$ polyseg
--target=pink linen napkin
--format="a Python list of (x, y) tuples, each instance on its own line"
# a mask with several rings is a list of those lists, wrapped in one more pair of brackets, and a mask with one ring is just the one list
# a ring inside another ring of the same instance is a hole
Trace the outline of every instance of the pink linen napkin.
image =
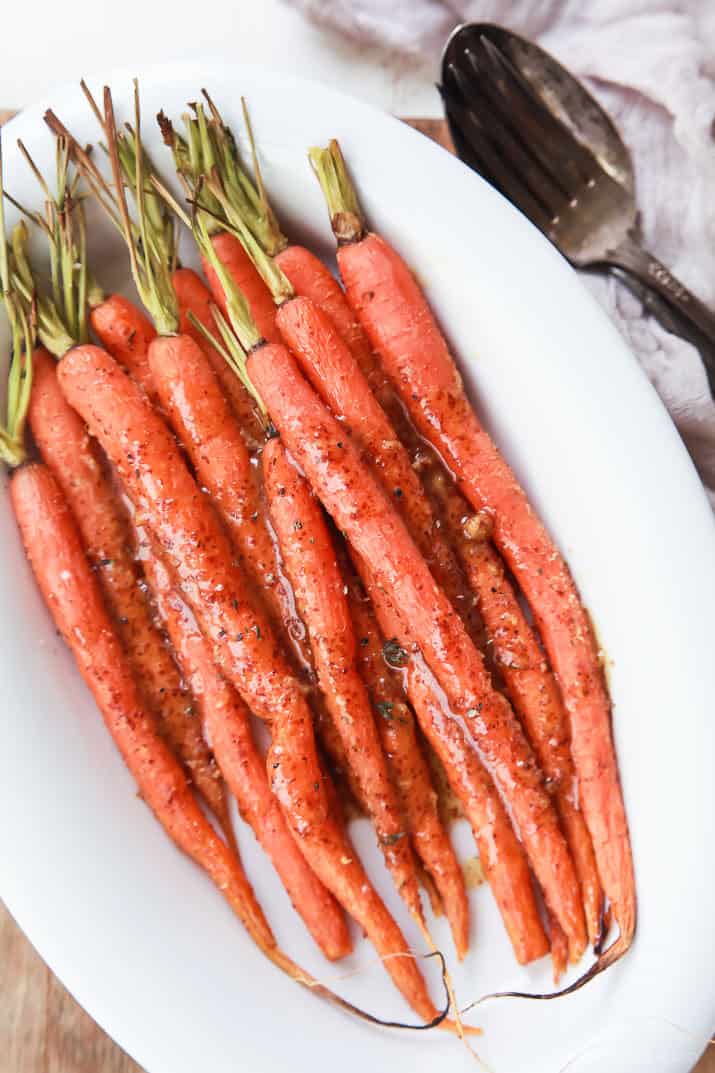
[[(708, 0), (604, 0), (588, 4), (573, 0), (391, 0), (295, 0), (311, 17), (363, 43), (384, 45), (402, 54), (433, 57), (436, 64), (447, 35), (455, 25), (465, 21), (497, 21), (537, 41), (587, 83), (615, 121), (633, 154), (644, 243), (707, 303), (715, 308), (715, 143), (712, 138), (715, 115), (715, 2)], [(619, 327), (667, 407), (696, 464), (715, 508), (715, 407), (700, 357), (692, 346), (664, 330), (625, 287), (613, 278), (585, 275), (583, 279)]]

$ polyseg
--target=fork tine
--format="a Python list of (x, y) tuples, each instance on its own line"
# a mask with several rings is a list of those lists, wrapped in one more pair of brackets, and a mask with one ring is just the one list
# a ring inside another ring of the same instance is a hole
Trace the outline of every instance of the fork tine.
[(466, 49), (465, 54), (467, 70), (459, 68), (459, 83), (463, 96), (473, 110), (479, 114), (481, 123), (500, 152), (506, 166), (513, 169), (552, 218), (559, 217), (572, 197), (556, 179), (551, 169), (544, 166), (540, 158), (532, 152), (528, 139), (524, 140), (522, 131), (515, 129), (512, 121), (505, 109), (503, 96), (496, 90), (490, 77), (485, 75), (471, 49)]
[(529, 147), (551, 171), (557, 166), (567, 183), (567, 193), (577, 190), (597, 173), (598, 165), (594, 157), (574, 136), (565, 124), (556, 117), (509, 56), (499, 49), (486, 35), (481, 34), (479, 39), (487, 65), (490, 67), (494, 83), (503, 95), (506, 103), (513, 116), (512, 125), (530, 135)]
[(531, 192), (512, 168), (505, 165), (497, 149), (489, 138), (483, 126), (474, 112), (463, 105), (461, 91), (458, 98), (454, 91), (445, 97), (445, 109), (460, 157), (486, 178), (511, 201), (543, 231), (548, 235), (551, 222), (550, 215), (534, 197)]

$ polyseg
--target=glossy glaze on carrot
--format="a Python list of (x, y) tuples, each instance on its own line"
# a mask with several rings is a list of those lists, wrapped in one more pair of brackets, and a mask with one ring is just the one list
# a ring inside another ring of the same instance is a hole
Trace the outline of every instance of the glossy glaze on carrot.
[(236, 798), (242, 818), (250, 825), (256, 837), (271, 860), (293, 904), (326, 957), (334, 961), (350, 953), (352, 946), (344, 917), (336, 901), (311, 870), (291, 834), (277, 800), (271, 791), (263, 759), (254, 741), (249, 712), (237, 692), (221, 674), (191, 612), (173, 586), (167, 569), (144, 539), (142, 546), (142, 559), (146, 575), (181, 667), (196, 699), (206, 733), (225, 779)]
[(380, 632), (370, 600), (356, 576), (343, 568), (348, 590), (348, 600), (357, 642), (357, 664), (370, 694), (383, 747), (395, 785), (401, 797), (414, 847), (437, 891), (451, 928), (457, 954), (460, 959), (466, 955), (469, 943), (469, 908), (463, 875), (448, 834), (440, 818), (437, 798), (427, 761), (417, 738), (414, 716), (405, 698), (400, 671), (390, 667), (386, 661), (384, 638)]
[[(187, 268), (179, 268), (173, 273), (172, 280), (179, 305), (180, 321), (180, 331), (192, 337), (205, 353), (226, 397), (230, 402), (249, 450), (256, 450), (263, 441), (264, 435), (255, 402), (239, 379), (229, 367), (225, 359), (211, 344), (191, 320), (189, 313), (213, 335), (217, 337), (217, 328), (211, 309), (214, 299), (207, 286), (195, 271)], [(102, 341), (112, 356), (116, 356), (110, 347)]]
[(343, 422), (363, 452), (365, 464), (370, 466), (393, 501), (434, 575), (457, 610), (469, 613), (470, 597), (461, 569), (451, 548), (445, 539), (407, 453), (349, 349), (326, 312), (305, 297), (298, 297), (284, 303), (279, 309), (276, 322), (284, 341), (297, 359), (304, 373), (336, 418)]
[(33, 388), (29, 414), (33, 435), (44, 459), (56, 478), (79, 524), (84, 546), (113, 616), (120, 637), (141, 684), (141, 688), (164, 736), (185, 765), (196, 787), (229, 833), (231, 828), (225, 791), (216, 763), (204, 739), (190, 693), (183, 686), (178, 669), (152, 617), (152, 611), (141, 588), (142, 579), (133, 558), (131, 530), (126, 512), (122, 509), (104, 457), (79, 416), (68, 403), (61, 390), (55, 361), (41, 350), (35, 355)]
[(589, 938), (596, 950), (600, 946), (603, 923), (603, 898), (592, 843), (579, 802), (578, 786), (570, 749), (570, 731), (557, 683), (535, 634), (506, 575), (502, 561), (491, 542), (491, 522), (487, 516), (473, 513), (446, 473), (430, 476), (430, 488), (441, 503), (444, 517), (465, 566), (489, 640), (490, 652), (547, 779), (547, 785), (554, 798), (572, 855), (581, 886)]
[(153, 397), (150, 371), (148, 365), (148, 348), (156, 333), (151, 321), (136, 305), (121, 295), (113, 294), (92, 309), (89, 318), (92, 329), (101, 343), (108, 351), (133, 377), (142, 386), (149, 396)]
[(601, 882), (621, 930), (621, 939), (608, 958), (609, 963), (629, 948), (636, 926), (636, 892), (630, 841), (612, 733), (610, 704), (592, 625), (566, 562), (529, 502), (513, 471), (479, 422), (465, 394), (460, 374), (423, 294), (404, 261), (383, 239), (371, 233), (339, 249), (338, 260), (348, 299), (421, 433), (428, 438), (453, 470), (464, 493), (476, 510), (486, 509), (493, 521), (495, 542), (526, 597), (558, 681), (571, 726), (571, 749), (579, 782), (581, 803), (594, 846)]
[(506, 800), (548, 904), (568, 935), (571, 959), (578, 960), (586, 945), (586, 931), (578, 881), (557, 816), (532, 751), (507, 700), (494, 689), (482, 659), (386, 495), (362, 463), (357, 449), (300, 373), (294, 359), (284, 347), (266, 344), (249, 355), (248, 372), (286, 445), (338, 526), (368, 567), (376, 584), (382, 587), (442, 686), (456, 715), (465, 719), (489, 771)]
[(42, 594), (59, 631), (72, 652), (81, 674), (92, 693), (108, 729), (137, 784), (140, 794), (177, 846), (203, 867), (258, 945), (268, 953), (276, 943), (238, 858), (215, 833), (192, 794), (184, 772), (156, 729), (156, 724), (141, 702), (131, 668), (106, 611), (98, 582), (87, 559), (73, 514), (49, 469), (38, 463), (18, 468), (11, 480), (11, 497), (25, 548)]
[[(407, 943), (368, 879), (360, 861), (331, 812), (316, 751), (311, 714), (299, 684), (291, 672), (268, 621), (251, 602), (245, 582), (232, 562), (231, 547), (209, 504), (189, 472), (170, 433), (137, 387), (103, 351), (89, 345), (73, 349), (59, 367), (63, 390), (108, 453), (183, 596), (193, 612), (222, 670), (254, 713), (271, 724), (272, 740), (266, 761), (269, 778), (307, 862), (344, 908), (362, 924), (379, 954), (408, 953)], [(410, 956), (386, 959), (385, 968), (414, 1010), (424, 1019), (431, 1021), (436, 1013), (418, 968)], [(175, 347), (175, 337), (155, 340), (151, 348)], [(193, 340), (183, 336), (185, 350), (197, 347)]]
[(386, 762), (367, 690), (358, 672), (356, 662), (356, 641), (345, 590), (345, 583), (319, 502), (314, 498), (305, 481), (291, 463), (279, 438), (268, 440), (261, 459), (268, 502), (286, 572), (290, 578), (300, 614), (308, 629), (318, 678), (328, 710), (342, 740), (348, 764), (358, 784), (372, 820), (385, 861), (400, 894), (416, 919), (423, 920), (414, 859), (405, 817)]
[[(482, 766), (467, 726), (450, 711), (445, 697), (431, 672), (419, 654), (410, 654), (404, 668), (407, 694), (424, 734), (443, 766), (451, 786), (472, 829), (484, 873), (494, 896), (519, 964), (526, 964), (543, 956), (549, 949), (535, 897), (528, 862), (493, 782)], [(385, 595), (371, 583), (366, 572), (380, 624), (384, 632), (396, 638), (407, 651), (412, 641)]]

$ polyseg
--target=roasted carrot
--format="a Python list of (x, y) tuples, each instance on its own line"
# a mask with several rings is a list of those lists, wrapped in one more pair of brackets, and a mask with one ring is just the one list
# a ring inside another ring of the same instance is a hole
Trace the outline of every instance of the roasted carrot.
[[(316, 752), (310, 711), (300, 686), (287, 665), (269, 623), (253, 605), (242, 576), (232, 564), (231, 547), (210, 506), (190, 474), (170, 434), (139, 389), (104, 351), (88, 345), (72, 349), (58, 368), (63, 391), (105, 449), (169, 568), (174, 580), (213, 649), (216, 661), (252, 711), (271, 725), (272, 740), (266, 762), (269, 778), (300, 848), (315, 873), (353, 917), (360, 921), (381, 956), (409, 952), (403, 936), (371, 885), (356, 854), (331, 815)], [(435, 1011), (415, 962), (407, 957), (389, 958), (384, 965), (410, 1004), (425, 1020), (433, 1020)], [(150, 360), (155, 348), (178, 347), (188, 351), (198, 347), (188, 336), (159, 336), (150, 346)]]
[(95, 699), (105, 723), (139, 789), (141, 796), (177, 846), (204, 869), (245, 927), (254, 942), (273, 963), (308, 990), (370, 1021), (377, 1020), (329, 991), (283, 953), (278, 946), (237, 856), (216, 834), (196, 802), (181, 767), (156, 730), (154, 722), (141, 703), (131, 669), (105, 609), (98, 584), (84, 552), (74, 518), (49, 468), (36, 462), (17, 469), (11, 479), (11, 497), (22, 538), (42, 595), (57, 627), (75, 657), (77, 666)]
[(169, 340), (161, 347), (150, 348), (150, 365), (154, 386), (170, 424), (187, 450), (198, 479), (208, 490), (239, 554), (242, 566), (253, 580), (284, 643), (306, 669), (310, 666), (310, 655), (297, 632), (289, 629), (296, 617), (292, 594), (283, 577), (274, 545), (266, 525), (256, 469), (252, 464), (237, 421), (203, 350), (197, 345), (190, 347), (180, 345), (182, 336), (176, 336), (176, 346)]
[(369, 569), (376, 585), (384, 589), (445, 692), (456, 716), (465, 719), (491, 774), (509, 806), (547, 902), (568, 935), (572, 960), (580, 957), (587, 942), (578, 880), (553, 806), (532, 751), (507, 700), (494, 690), (482, 659), (460, 620), (434, 579), (396, 511), (361, 460), (349, 437), (300, 374), (294, 359), (284, 347), (267, 344), (251, 350), (246, 370), (286, 445), (341, 531)]
[(412, 467), (409, 456), (351, 353), (327, 314), (307, 297), (295, 297), (283, 302), (278, 310), (277, 323), (283, 340), (296, 357), (305, 375), (335, 416), (343, 423), (363, 452), (364, 461), (373, 470), (404, 520), (413, 538), (435, 577), (458, 612), (469, 620), (472, 602), (468, 586), (452, 549), (444, 537), (419, 479)]
[(456, 719), (447, 707), (443, 694), (430, 670), (418, 653), (408, 653), (410, 638), (388, 598), (372, 580), (369, 572), (361, 563), (361, 571), (368, 586), (383, 633), (396, 639), (405, 654), (405, 669), (407, 694), (425, 736), (443, 765), (451, 787), (461, 804), (474, 836), (483, 870), (494, 896), (519, 964), (525, 964), (544, 956), (549, 947), (535, 899), (527, 860), (494, 784), (482, 766), (466, 723)]
[(413, 714), (406, 702), (400, 676), (403, 663), (402, 649), (381, 636), (369, 598), (356, 576), (341, 563), (348, 590), (348, 600), (357, 643), (357, 662), (377, 713), (377, 725), (393, 779), (401, 797), (414, 847), (438, 893), (451, 928), (456, 950), (460, 959), (466, 955), (469, 942), (469, 910), (463, 874), (448, 835), (441, 822), (437, 799), (428, 764), (417, 739)]
[(56, 364), (46, 351), (40, 350), (35, 354), (35, 379), (30, 400), (29, 419), (35, 441), (77, 519), (86, 552), (98, 578), (118, 632), (151, 710), (155, 713), (161, 732), (185, 765), (194, 784), (219, 819), (228, 836), (233, 837), (225, 791), (216, 763), (205, 741), (190, 693), (184, 687), (178, 670), (155, 622), (141, 586), (143, 580), (132, 556), (130, 528), (100, 450), (76, 412), (69, 405), (59, 386)]
[(374, 823), (380, 847), (397, 888), (414, 917), (422, 923), (423, 918), (414, 859), (402, 808), (386, 763), (367, 691), (356, 667), (356, 641), (345, 592), (345, 584), (319, 503), (315, 500), (306, 483), (289, 460), (279, 439), (271, 438), (262, 453), (262, 468), (271, 517), (277, 536), (285, 568), (291, 581), (299, 612), (308, 629), (319, 682), (329, 711), (343, 743), (350, 764)]
[(253, 739), (249, 711), (235, 690), (216, 668), (211, 651), (200, 631), (194, 617), (173, 586), (167, 569), (145, 539), (142, 543), (142, 559), (146, 575), (184, 674), (196, 698), (207, 736), (211, 743), (223, 774), (237, 800), (241, 814), (270, 858), (288, 893), (294, 906), (325, 955), (332, 960), (346, 956), (352, 948), (344, 917), (333, 897), (312, 872), (291, 835), (278, 802), (270, 790), (264, 762)]
[[(283, 656), (269, 622), (254, 604), (242, 575), (232, 561), (230, 544), (212, 509), (189, 472), (172, 437), (137, 386), (99, 347), (76, 347), (59, 367), (63, 391), (103, 446), (186, 602), (194, 613), (220, 667), (255, 715), (271, 723), (272, 741), (266, 759), (269, 777), (299, 846), (316, 875), (365, 929), (381, 956), (410, 953), (403, 935), (369, 882), (364, 869), (331, 811), (315, 746), (311, 714), (300, 685)], [(105, 87), (104, 110), (113, 176), (134, 278), (145, 305), (151, 310), (158, 334), (150, 346), (149, 359), (153, 366), (155, 352), (177, 349), (189, 358), (199, 347), (188, 335), (176, 335), (179, 309), (163, 255), (157, 256), (157, 243), (145, 241), (137, 248), (124, 195), (111, 93)], [(440, 1020), (414, 960), (410, 956), (386, 959), (386, 968), (414, 1010), (429, 1023)], [(144, 183), (139, 164), (136, 186), (140, 233), (148, 235)], [(136, 92), (134, 138), (141, 147), (138, 96)]]
[(238, 420), (241, 432), (250, 450), (256, 450), (263, 441), (264, 432), (254, 399), (231, 370), (220, 353), (208, 343), (206, 337), (196, 325), (195, 320), (208, 329), (215, 332), (215, 325), (211, 310), (213, 298), (206, 285), (196, 272), (187, 268), (179, 268), (172, 274), (173, 285), (179, 303), (180, 331), (194, 338), (206, 355), (225, 395), (228, 399)]
[(34, 462), (15, 471), (11, 481), (11, 497), (22, 538), (42, 594), (59, 631), (72, 652), (83, 677), (94, 696), (109, 731), (137, 783), (142, 797), (178, 847), (205, 869), (261, 949), (275, 947), (275, 941), (236, 855), (221, 841), (195, 801), (183, 770), (156, 730), (153, 719), (142, 705), (130, 666), (105, 609), (98, 582), (85, 555), (76, 523), (57, 482), (47, 467)]
[(578, 787), (570, 750), (570, 732), (557, 683), (531, 626), (505, 573), (502, 561), (490, 541), (492, 526), (488, 515), (473, 513), (448, 476), (444, 471), (430, 475), (431, 490), (441, 503), (445, 520), (457, 545), (478, 604), (490, 644), (490, 650), (516, 712), (520, 718), (546, 777), (548, 787), (554, 798), (581, 885), (589, 939), (597, 950), (602, 939), (603, 899), (592, 843), (579, 803)]
[(383, 238), (365, 231), (362, 215), (337, 143), (333, 142), (327, 150), (313, 150), (312, 159), (327, 197), (333, 228), (339, 241), (338, 262), (349, 301), (418, 428), (447, 462), (475, 510), (485, 509), (492, 518), (494, 540), (528, 602), (558, 682), (571, 727), (571, 749), (579, 785), (580, 800), (593, 843), (602, 887), (612, 906), (621, 936), (600, 959), (599, 972), (628, 950), (635, 932), (637, 912), (635, 880), (628, 828), (612, 733), (610, 704), (593, 628), (566, 562), (529, 502), (513, 471), (477, 419), (464, 390), (457, 366), (421, 289), (402, 258)]
[(124, 296), (113, 294), (94, 305), (90, 313), (90, 323), (93, 330), (103, 345), (146, 391), (149, 397), (153, 397), (150, 373), (147, 358), (148, 346), (156, 334), (149, 318)]

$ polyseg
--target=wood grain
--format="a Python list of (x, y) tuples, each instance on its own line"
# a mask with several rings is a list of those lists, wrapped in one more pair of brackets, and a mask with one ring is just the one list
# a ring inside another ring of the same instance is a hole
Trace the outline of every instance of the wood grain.
[[(46, 966), (0, 902), (0, 1073), (142, 1073), (141, 1069), (113, 1042), (72, 998)], [(454, 152), (446, 122), (434, 119), (405, 118), (406, 122), (450, 151)], [(715, 1047), (709, 1047), (692, 1073), (715, 1073)], [(0, 110), (0, 125), (12, 116), (13, 112)]]

